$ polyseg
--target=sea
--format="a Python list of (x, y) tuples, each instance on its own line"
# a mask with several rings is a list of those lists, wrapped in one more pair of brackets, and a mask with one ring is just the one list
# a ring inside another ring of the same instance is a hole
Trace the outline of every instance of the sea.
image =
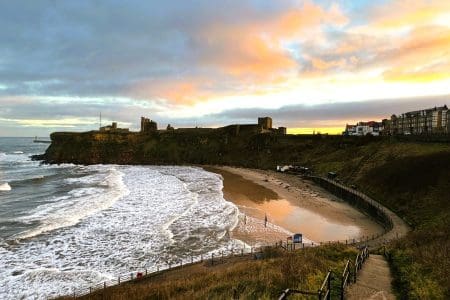
[(132, 272), (146, 269), (150, 272), (193, 259), (218, 251), (228, 251), (244, 246), (240, 241), (232, 239), (228, 233), (238, 224), (239, 210), (234, 204), (225, 200), (222, 193), (223, 183), (221, 176), (196, 167), (166, 166), (76, 165), (71, 164), (49, 165), (30, 160), (31, 155), (44, 153), (49, 144), (34, 143), (32, 138), (0, 138), (0, 299), (41, 299), (70, 294), (75, 291), (107, 281), (113, 281)]

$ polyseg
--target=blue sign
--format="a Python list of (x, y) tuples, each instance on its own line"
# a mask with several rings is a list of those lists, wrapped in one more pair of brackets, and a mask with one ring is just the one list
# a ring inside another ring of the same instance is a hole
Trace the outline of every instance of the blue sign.
[(302, 243), (302, 234), (296, 233), (298, 234), (294, 234), (293, 239), (293, 243)]

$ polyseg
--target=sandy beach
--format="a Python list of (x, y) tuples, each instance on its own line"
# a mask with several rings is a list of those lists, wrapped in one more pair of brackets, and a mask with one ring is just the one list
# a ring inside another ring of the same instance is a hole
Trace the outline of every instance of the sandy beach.
[(252, 245), (264, 244), (284, 240), (293, 233), (303, 233), (305, 243), (311, 241), (318, 242), (358, 238), (364, 236), (369, 236), (383, 232), (383, 228), (361, 212), (324, 190), (312, 183), (291, 175), (271, 171), (217, 166), (206, 166), (205, 170), (223, 175), (224, 183), (223, 193), (225, 199), (237, 205), (241, 213), (238, 225), (232, 233), (233, 237)]

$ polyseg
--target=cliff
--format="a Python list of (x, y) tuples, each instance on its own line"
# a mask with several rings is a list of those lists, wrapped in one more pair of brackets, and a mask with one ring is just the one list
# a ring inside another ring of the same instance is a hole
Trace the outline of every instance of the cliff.
[(299, 136), (289, 135), (281, 135), (270, 133), (256, 134), (252, 131), (238, 131), (232, 127), (225, 127), (220, 129), (199, 129), (167, 131), (159, 131), (148, 134), (132, 133), (104, 133), (93, 131), (81, 133), (59, 132), (51, 134), (51, 144), (44, 155), (35, 157), (49, 163), (66, 163), (89, 164), (107, 163), (120, 164), (218, 164), (262, 168), (273, 168), (278, 164), (297, 162), (301, 161), (307, 163), (311, 155), (324, 147), (329, 150), (342, 148), (351, 145), (365, 144), (377, 141), (376, 139), (312, 135)]

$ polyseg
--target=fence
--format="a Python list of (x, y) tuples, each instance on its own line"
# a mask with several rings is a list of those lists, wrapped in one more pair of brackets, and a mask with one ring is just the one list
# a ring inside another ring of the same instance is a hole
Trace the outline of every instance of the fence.
[(365, 212), (384, 227), (387, 232), (393, 228), (393, 222), (391, 218), (383, 207), (377, 202), (366, 195), (354, 189), (345, 186), (337, 182), (323, 177), (307, 175), (302, 176), (309, 179), (310, 179), (320, 186), (349, 203), (351, 205)]
[[(356, 283), (358, 271), (361, 270), (363, 264), (369, 256), (369, 251), (366, 245), (357, 255), (354, 264), (352, 264), (351, 260), (347, 260), (345, 267), (340, 278), (339, 292), (341, 300), (343, 300), (345, 295), (345, 291), (346, 287), (353, 283)], [(332, 280), (334, 280), (338, 277), (336, 273), (331, 270), (329, 270), (325, 276), (321, 286), (317, 291), (312, 291), (293, 289), (288, 289), (284, 290), (278, 299), (281, 300), (288, 299), (289, 296), (293, 294), (298, 294), (316, 296), (320, 300), (324, 299), (329, 300), (331, 299), (331, 293), (333, 292), (332, 285)]]
[[(237, 249), (231, 249), (227, 251), (218, 251), (210, 253), (206, 255), (192, 256), (186, 260), (181, 259), (175, 263), (168, 263), (162, 266), (157, 266), (152, 269), (145, 269), (124, 274), (122, 274), (113, 279), (106, 281), (84, 288), (76, 289), (64, 297), (71, 297), (75, 298), (89, 295), (93, 293), (102, 291), (109, 287), (137, 281), (157, 276), (171, 270), (181, 269), (199, 263), (204, 263), (212, 266), (223, 263), (227, 259), (238, 257), (250, 259), (258, 259), (262, 258), (263, 249), (273, 247), (282, 247), (284, 242), (280, 242), (273, 245), (267, 245), (259, 247), (245, 247)], [(317, 244), (312, 243), (310, 244), (304, 244), (302, 248), (317, 246)], [(285, 244), (283, 249), (288, 249)]]
[[(176, 263), (169, 263), (163, 266), (157, 266), (152, 269), (145, 269), (132, 272), (126, 274), (122, 274), (113, 279), (106, 281), (84, 288), (77, 289), (65, 296), (74, 298), (89, 295), (93, 293), (102, 291), (109, 287), (137, 281), (154, 277), (162, 274), (168, 271), (185, 268), (195, 264), (202, 263), (212, 266), (224, 263), (225, 260), (237, 257), (240, 257), (248, 259), (262, 259), (264, 249), (273, 247), (283, 249), (287, 251), (292, 251), (324, 245), (337, 244), (344, 244), (344, 241), (332, 241), (316, 243), (290, 243), (281, 241), (271, 245), (267, 245), (259, 247), (246, 247), (238, 249), (232, 249), (227, 252), (225, 251), (219, 251), (213, 252), (207, 255), (201, 255), (196, 257), (192, 256), (186, 260), (181, 260)], [(367, 241), (364, 239), (352, 239), (347, 241), (346, 245), (352, 245), (356, 246)], [(326, 294), (326, 289), (321, 292)]]
[[(317, 246), (337, 244), (343, 244), (351, 246), (356, 246), (365, 245), (369, 241), (377, 238), (384, 234), (381, 234), (370, 237), (363, 237), (359, 239), (338, 240), (315, 243), (290, 243), (282, 241), (278, 242), (273, 245), (269, 245), (258, 247), (251, 247), (236, 249), (232, 249), (228, 252), (221, 251), (213, 252), (207, 255), (201, 255), (196, 257), (192, 256), (187, 260), (181, 260), (176, 263), (169, 263), (163, 266), (158, 266), (152, 269), (146, 269), (119, 275), (117, 278), (99, 283), (85, 288), (76, 289), (67, 296), (75, 298), (88, 295), (105, 289), (110, 286), (119, 285), (129, 282), (138, 281), (147, 278), (155, 277), (168, 271), (184, 268), (199, 263), (205, 263), (211, 266), (223, 263), (227, 259), (235, 257), (241, 257), (249, 259), (261, 259), (263, 255), (263, 249), (272, 247), (279, 248), (289, 251), (294, 251)], [(356, 258), (354, 266), (360, 268), (366, 256), (360, 253)], [(366, 252), (368, 257), (367, 246), (363, 246)], [(289, 290), (289, 293), (294, 293), (296, 290)], [(301, 292), (311, 295), (312, 292)], [(322, 294), (326, 294), (326, 290), (322, 290)], [(314, 291), (315, 295), (318, 293)]]

